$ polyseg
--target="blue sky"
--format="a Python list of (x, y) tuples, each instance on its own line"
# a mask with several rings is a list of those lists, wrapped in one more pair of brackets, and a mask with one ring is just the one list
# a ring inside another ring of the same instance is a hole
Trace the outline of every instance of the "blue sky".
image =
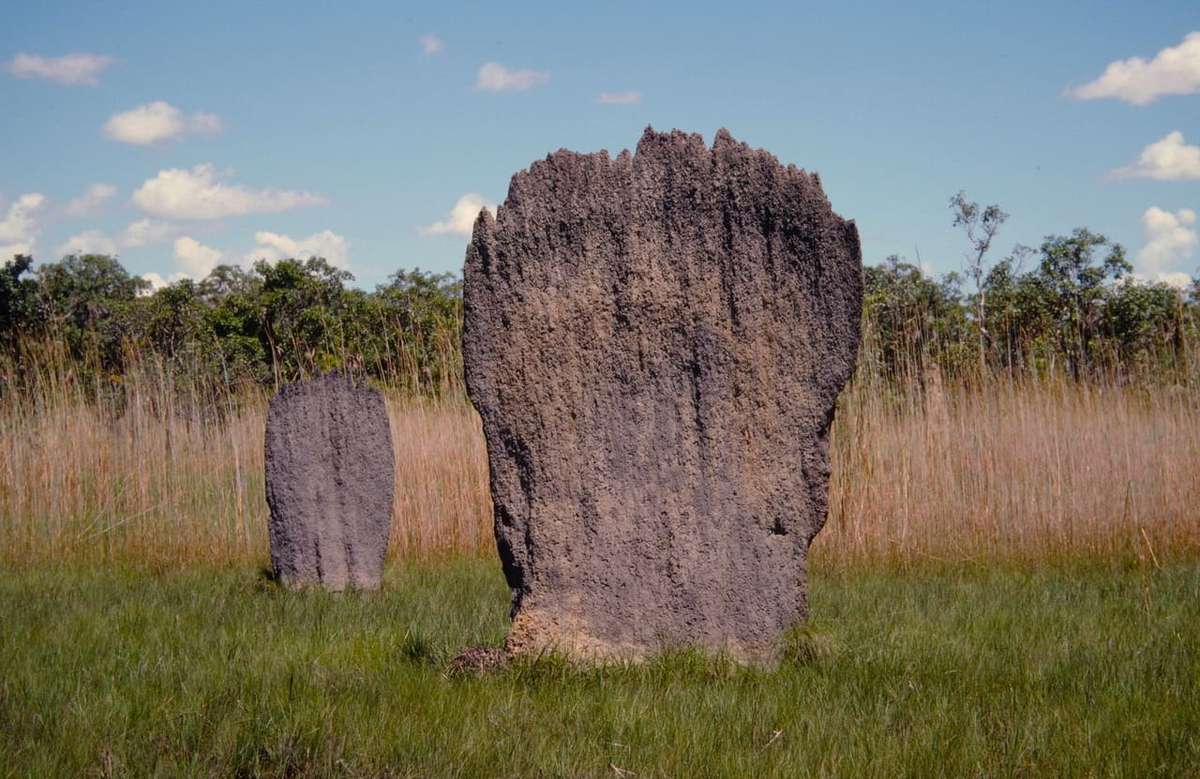
[(712, 134), (723, 125), (740, 139), (820, 174), (836, 211), (858, 222), (868, 264), (897, 252), (940, 272), (961, 269), (964, 239), (952, 226), (947, 201), (957, 190), (1012, 213), (998, 240), (1000, 252), (1085, 225), (1123, 243), (1145, 277), (1177, 280), (1200, 266), (1195, 212), (1200, 209), (1200, 34), (1200, 8), (1195, 2), (943, 4), (828, 3), (603, 3), (585, 11), (560, 3), (442, 3), (423, 11), (393, 3), (43, 3), (6, 10), (0, 36), (0, 97), (9, 118), (0, 132), (0, 251), (31, 250), (39, 260), (55, 260), (65, 249), (117, 251), (129, 270), (163, 279), (201, 275), (214, 263), (317, 251), (344, 265), (368, 288), (400, 267), (459, 272), (467, 238), (459, 229), (479, 203), (501, 202), (511, 174), (558, 148), (616, 151), (634, 145), (646, 125)]

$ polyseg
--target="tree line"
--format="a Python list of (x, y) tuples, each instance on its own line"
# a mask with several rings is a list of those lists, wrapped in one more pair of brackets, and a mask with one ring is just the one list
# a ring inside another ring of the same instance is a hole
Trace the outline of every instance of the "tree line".
[[(368, 376), (408, 393), (438, 395), (461, 393), (462, 285), (455, 275), (400, 270), (370, 292), (354, 287), (352, 275), (318, 258), (260, 262), (249, 268), (222, 265), (201, 281), (184, 279), (154, 291), (112, 256), (83, 253), (36, 266), (28, 255), (14, 257), (0, 271), (0, 393), (16, 392), (51, 368), (96, 392), (119, 387), (131, 373), (153, 369), (218, 392), (247, 384), (268, 387), (335, 367)], [(1016, 378), (1062, 376), (1078, 382), (1097, 378), (1178, 383), (1192, 381), (1200, 317), (1200, 285), (1184, 290), (1134, 279), (1123, 247), (1085, 228), (1047, 237), (1038, 248), (1019, 246), (994, 263), (988, 260), (1006, 215), (998, 206), (981, 207), (960, 193), (950, 201), (955, 225), (962, 228), (969, 246), (963, 270), (935, 278), (898, 255), (865, 268), (864, 344), (859, 373), (896, 386), (911, 386), (934, 369), (950, 380), (971, 381), (1002, 375)]]
[(218, 392), (245, 385), (273, 386), (324, 370), (339, 369), (376, 378), (415, 394), (440, 395), (461, 388), (460, 336), (462, 313), (461, 282), (452, 275), (400, 270), (370, 293), (350, 285), (353, 276), (318, 257), (255, 263), (250, 269), (222, 264), (201, 281), (180, 280), (154, 291), (142, 278), (130, 274), (114, 256), (82, 254), (35, 266), (29, 256), (17, 256), (0, 269), (0, 376), (10, 392), (37, 379), (46, 365), (99, 392), (137, 371), (168, 370), (176, 382)]
[(999, 230), (1009, 216), (996, 205), (982, 207), (960, 192), (950, 200), (954, 225), (962, 228), (967, 240), (963, 271), (932, 278), (911, 262), (894, 255), (865, 271), (864, 330), (874, 371), (888, 381), (918, 378), (933, 369), (965, 381), (1004, 375), (1012, 378), (1064, 376), (1074, 380), (1189, 382), (1195, 369), (1197, 338), (1200, 334), (1200, 278), (1184, 289), (1135, 277), (1123, 246), (1086, 228), (1077, 228), (1068, 234), (1047, 236), (1037, 248), (1017, 244), (1008, 255), (994, 262), (988, 260)]

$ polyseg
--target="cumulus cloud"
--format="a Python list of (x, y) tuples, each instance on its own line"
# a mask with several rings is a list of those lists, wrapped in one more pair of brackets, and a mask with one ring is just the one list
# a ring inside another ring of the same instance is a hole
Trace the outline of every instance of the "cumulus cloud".
[(149, 295), (169, 285), (188, 279), (195, 281), (200, 281), (203, 277), (193, 277), (184, 272), (174, 272), (165, 277), (156, 272), (149, 272), (141, 275), (141, 278), (150, 284)]
[(472, 231), (474, 223), (482, 209), (486, 208), (494, 212), (495, 206), (484, 199), (481, 195), (474, 193), (468, 193), (458, 199), (445, 219), (433, 223), (417, 230), (421, 235), (432, 236), (449, 234), (470, 235)]
[(629, 105), (641, 103), (641, 94), (636, 91), (625, 91), (623, 92), (601, 92), (596, 99), (597, 103), (608, 105)]
[(57, 254), (61, 256), (76, 254), (92, 254), (115, 255), (118, 250), (117, 242), (100, 230), (87, 230), (71, 237), (58, 247)]
[(124, 229), (120, 242), (123, 247), (136, 248), (165, 242), (180, 229), (168, 223), (150, 219), (142, 219), (133, 222)]
[(27, 193), (20, 196), (10, 204), (0, 223), (0, 261), (7, 261), (17, 254), (33, 255), (39, 228), (37, 216), (46, 203), (46, 198), (38, 193)]
[(427, 34), (420, 37), (419, 41), (423, 51), (427, 55), (434, 55), (443, 51), (445, 47), (444, 41), (439, 36), (432, 34)]
[(75, 53), (55, 58), (21, 53), (5, 64), (5, 70), (19, 78), (41, 78), (68, 85), (93, 85), (98, 83), (98, 75), (114, 62), (111, 57), (87, 53)]
[(179, 281), (187, 279), (198, 281), (208, 276), (224, 260), (224, 252), (205, 245), (188, 236), (181, 236), (174, 241), (174, 257), (177, 270), (165, 276), (156, 272), (143, 273), (141, 278), (148, 282), (152, 292)]
[(219, 250), (203, 245), (191, 237), (183, 236), (174, 241), (174, 254), (179, 271), (192, 279), (201, 280), (220, 264), (224, 254)]
[(1174, 131), (1158, 141), (1147, 146), (1134, 164), (1113, 171), (1112, 175), (1116, 178), (1145, 178), (1163, 181), (1200, 180), (1200, 146), (1188, 146), (1181, 131)]
[(335, 267), (345, 269), (349, 267), (349, 243), (346, 238), (328, 229), (304, 238), (294, 239), (289, 236), (266, 231), (255, 232), (256, 247), (244, 257), (247, 263), (262, 259), (272, 262), (285, 258), (306, 259), (310, 257), (321, 257)]
[[(306, 259), (313, 256), (325, 258), (331, 265), (345, 269), (349, 264), (349, 241), (328, 229), (307, 237), (298, 239), (285, 235), (267, 231), (256, 232), (254, 236), (256, 247), (242, 258), (245, 265), (261, 259), (273, 262), (286, 258)], [(155, 290), (184, 279), (203, 280), (219, 265), (234, 260), (221, 250), (206, 245), (187, 235), (176, 238), (174, 242), (174, 271), (166, 275), (154, 272), (142, 276)]]
[(1183, 209), (1173, 212), (1152, 206), (1143, 215), (1142, 220), (1145, 239), (1145, 244), (1137, 256), (1136, 263), (1139, 276), (1155, 281), (1161, 281), (1177, 286), (1187, 286), (1190, 282), (1189, 273), (1177, 269), (1190, 260), (1200, 241), (1196, 228), (1196, 213), (1190, 209)]
[(64, 208), (65, 213), (70, 216), (77, 217), (90, 215), (102, 209), (116, 194), (116, 188), (108, 184), (98, 183), (88, 187), (83, 194), (69, 201)]
[(151, 293), (163, 288), (183, 277), (182, 274), (175, 274), (169, 279), (164, 278), (163, 276), (155, 272), (150, 272), (141, 275), (141, 278), (150, 284), (150, 289)]
[(250, 188), (222, 181), (229, 176), (218, 173), (212, 164), (202, 164), (189, 169), (168, 169), (160, 171), (155, 178), (147, 180), (134, 192), (133, 202), (148, 213), (162, 218), (190, 220), (213, 219), (260, 213), (276, 213), (300, 207), (326, 204), (327, 199), (317, 194), (304, 191)]
[(121, 249), (142, 247), (164, 242), (178, 232), (178, 228), (171, 224), (150, 219), (142, 219), (131, 223), (115, 238), (100, 230), (86, 230), (71, 237), (59, 247), (59, 254), (115, 254)]
[(103, 129), (106, 136), (112, 140), (137, 145), (150, 145), (160, 142), (179, 138), (188, 134), (216, 134), (222, 130), (221, 120), (213, 114), (203, 113), (186, 114), (179, 109), (163, 101), (156, 101), (114, 115), (106, 122)]
[(550, 77), (548, 72), (529, 69), (521, 70), (510, 69), (498, 63), (488, 62), (481, 66), (478, 72), (475, 88), (478, 90), (495, 92), (514, 91), (523, 91), (535, 87), (543, 85), (548, 82)]
[(1163, 49), (1150, 61), (1137, 57), (1112, 62), (1098, 78), (1084, 85), (1068, 89), (1067, 94), (1077, 100), (1088, 100), (1112, 98), (1136, 105), (1146, 105), (1165, 95), (1184, 95), (1200, 92), (1200, 30), (1187, 35), (1180, 45)]

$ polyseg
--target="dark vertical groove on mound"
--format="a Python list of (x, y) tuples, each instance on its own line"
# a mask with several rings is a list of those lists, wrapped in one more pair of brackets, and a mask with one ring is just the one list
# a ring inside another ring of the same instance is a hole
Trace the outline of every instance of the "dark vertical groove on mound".
[(490, 461), (498, 546), (514, 599), (513, 652), (554, 646), (580, 654), (637, 656), (666, 645), (696, 643), (754, 660), (766, 658), (780, 633), (806, 615), (805, 564), (809, 544), (826, 520), (829, 470), (828, 435), (836, 397), (852, 373), (858, 346), (862, 291), (861, 258), (856, 226), (834, 214), (816, 177), (719, 132), (710, 151), (698, 135), (645, 131), (635, 155), (560, 151), (516, 174), (496, 217), (481, 213), (466, 257), (464, 355), (469, 393), (483, 420)]

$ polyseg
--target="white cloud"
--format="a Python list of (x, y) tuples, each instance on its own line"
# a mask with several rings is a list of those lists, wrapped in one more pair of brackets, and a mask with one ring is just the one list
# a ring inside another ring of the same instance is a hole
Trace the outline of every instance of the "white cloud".
[(201, 164), (189, 170), (169, 169), (160, 171), (155, 178), (147, 180), (134, 192), (133, 201), (147, 213), (165, 218), (184, 219), (212, 219), (260, 213), (276, 213), (299, 207), (326, 204), (327, 199), (317, 194), (301, 191), (270, 189), (255, 189), (236, 184), (225, 183), (212, 164)]
[(92, 185), (81, 195), (69, 201), (64, 208), (66, 214), (73, 217), (86, 216), (94, 213), (100, 209), (115, 196), (117, 189), (109, 184), (98, 183)]
[(1167, 272), (1158, 274), (1158, 280), (1174, 288), (1185, 290), (1192, 286), (1193, 278), (1188, 274), (1184, 272)]
[(99, 74), (113, 62), (111, 57), (87, 53), (75, 53), (56, 58), (51, 58), (21, 53), (5, 64), (5, 69), (15, 76), (21, 78), (44, 78), (58, 83), (71, 85), (86, 84), (92, 85), (97, 84)]
[(167, 240), (173, 235), (178, 232), (178, 228), (171, 224), (150, 219), (142, 219), (131, 223), (124, 231), (119, 245), (130, 248), (136, 248), (161, 243)]
[(187, 274), (173, 274), (165, 278), (153, 271), (148, 274), (142, 274), (142, 278), (146, 281), (150, 282), (150, 294), (155, 293), (162, 288), (188, 277)]
[(222, 126), (219, 117), (205, 113), (185, 114), (179, 109), (163, 101), (156, 101), (113, 115), (103, 127), (106, 136), (113, 140), (136, 145), (148, 145), (181, 137), (187, 134), (215, 134), (220, 132)]
[(219, 250), (205, 245), (188, 236), (183, 236), (175, 240), (174, 245), (175, 266), (180, 269), (165, 277), (157, 272), (142, 274), (141, 278), (149, 282), (152, 293), (170, 284), (187, 279), (199, 281), (208, 276), (224, 259), (224, 253)]
[(77, 254), (91, 254), (114, 255), (118, 252), (118, 245), (113, 239), (100, 230), (87, 230), (71, 237), (58, 248), (57, 255), (62, 256)]
[(37, 215), (46, 203), (46, 198), (38, 193), (28, 193), (20, 196), (11, 204), (0, 223), (0, 262), (8, 261), (16, 254), (33, 254), (39, 229)]
[(495, 206), (485, 200), (481, 195), (474, 193), (468, 193), (458, 199), (445, 219), (433, 223), (417, 230), (421, 235), (428, 236), (451, 234), (470, 235), (473, 229), (474, 223), (482, 209), (486, 208), (494, 212)]
[(191, 237), (183, 236), (174, 241), (174, 253), (176, 264), (182, 273), (188, 277), (198, 280), (202, 279), (221, 263), (224, 254), (219, 250), (203, 245)]
[(423, 51), (427, 55), (434, 55), (443, 51), (445, 47), (444, 41), (436, 35), (432, 34), (427, 34), (420, 37), (419, 41)]
[(346, 269), (349, 265), (349, 243), (346, 238), (327, 229), (306, 238), (294, 239), (289, 236), (266, 231), (255, 232), (256, 248), (245, 256), (246, 263), (262, 259), (272, 262), (285, 258), (304, 259), (311, 257), (322, 257), (335, 267)]
[[(345, 238), (328, 229), (305, 238), (295, 239), (285, 235), (264, 231), (255, 233), (256, 248), (242, 258), (246, 264), (262, 259), (272, 262), (285, 258), (307, 259), (312, 256), (323, 257), (335, 267), (346, 268), (349, 263), (349, 243)], [(181, 236), (174, 241), (175, 271), (165, 276), (156, 272), (145, 274), (141, 277), (147, 280), (155, 290), (183, 279), (203, 280), (219, 265), (231, 261), (224, 251), (203, 244), (189, 236)]]
[(596, 99), (597, 103), (609, 105), (629, 105), (641, 103), (641, 94), (636, 91), (625, 91), (623, 92), (601, 92)]
[(172, 235), (178, 232), (178, 228), (170, 224), (150, 219), (141, 219), (129, 224), (118, 237), (114, 238), (99, 230), (87, 230), (73, 236), (59, 247), (59, 254), (116, 254), (120, 249), (143, 247), (168, 241)]
[[(151, 292), (156, 291), (166, 286), (171, 282), (164, 278), (159, 274), (155, 272), (150, 272), (142, 275), (141, 278), (148, 282), (151, 288)], [(170, 280), (174, 281), (175, 279)]]
[(1113, 171), (1112, 175), (1116, 178), (1146, 178), (1163, 181), (1174, 180), (1200, 180), (1200, 146), (1188, 146), (1181, 131), (1174, 131), (1144, 149), (1136, 163)]
[(1162, 281), (1177, 286), (1185, 286), (1191, 282), (1188, 273), (1175, 269), (1189, 261), (1200, 241), (1195, 226), (1197, 213), (1187, 208), (1173, 213), (1157, 207), (1151, 207), (1143, 215), (1142, 220), (1145, 239), (1145, 245), (1138, 254), (1136, 263), (1139, 276), (1154, 281)]
[(529, 69), (521, 70), (510, 69), (498, 63), (488, 62), (480, 67), (475, 86), (477, 90), (497, 92), (510, 91), (523, 91), (535, 87), (543, 85), (548, 82), (550, 77), (548, 72)]
[(1200, 92), (1200, 31), (1189, 33), (1179, 45), (1161, 50), (1151, 61), (1137, 57), (1111, 62), (1100, 77), (1084, 85), (1068, 89), (1067, 94), (1077, 100), (1088, 100), (1114, 98), (1136, 105), (1146, 105), (1165, 95), (1182, 95)]

